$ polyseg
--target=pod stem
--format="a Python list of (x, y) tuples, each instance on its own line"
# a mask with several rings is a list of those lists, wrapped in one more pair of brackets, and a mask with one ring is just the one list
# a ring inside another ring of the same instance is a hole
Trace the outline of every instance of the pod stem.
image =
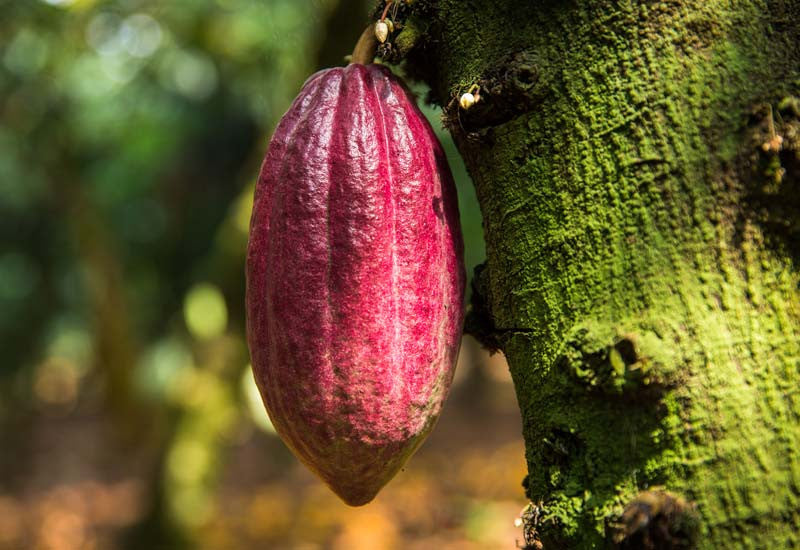
[(374, 24), (370, 24), (362, 33), (353, 51), (350, 63), (353, 64), (362, 64), (366, 65), (372, 63), (373, 60), (377, 51), (378, 43), (374, 30)]

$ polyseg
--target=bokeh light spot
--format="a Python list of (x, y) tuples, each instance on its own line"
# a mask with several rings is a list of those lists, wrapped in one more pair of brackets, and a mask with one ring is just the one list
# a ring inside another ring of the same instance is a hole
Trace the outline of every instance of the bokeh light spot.
[(199, 441), (188, 439), (178, 443), (173, 449), (169, 457), (168, 467), (172, 478), (177, 481), (182, 483), (193, 484), (199, 482), (202, 477), (208, 472), (212, 458), (207, 448)]
[(162, 33), (160, 25), (157, 21), (147, 14), (139, 13), (126, 18), (120, 29), (121, 40), (127, 53), (134, 57), (145, 58), (151, 56), (158, 48), (162, 39)]
[(186, 325), (192, 335), (199, 339), (209, 339), (220, 335), (226, 330), (228, 318), (227, 308), (224, 297), (217, 287), (207, 283), (195, 285), (189, 292), (184, 299), (184, 316)]
[(254, 379), (251, 365), (248, 365), (243, 374), (241, 381), (241, 386), (248, 412), (255, 425), (262, 430), (275, 435), (276, 431), (266, 411), (259, 391)]
[(6, 49), (3, 58), (4, 65), (11, 71), (22, 76), (29, 76), (41, 71), (47, 61), (48, 53), (48, 47), (46, 42), (39, 36), (29, 29), (23, 28), (16, 35)]
[(251, 216), (254, 200), (254, 186), (249, 186), (239, 197), (236, 204), (235, 219), (236, 228), (244, 235), (248, 235)]
[(86, 28), (86, 41), (99, 55), (106, 56), (118, 54), (123, 50), (124, 46), (120, 32), (122, 21), (118, 15), (112, 13), (104, 12), (93, 17)]
[(206, 99), (216, 90), (218, 83), (218, 76), (216, 67), (211, 59), (201, 53), (192, 52), (179, 50), (165, 57), (161, 67), (161, 81), (166, 87), (174, 90), (189, 99), (199, 101)]
[(39, 364), (35, 372), (33, 388), (37, 399), (45, 405), (68, 406), (73, 404), (77, 398), (80, 378), (80, 368), (73, 361), (57, 357), (51, 357)]
[(190, 351), (177, 339), (170, 338), (160, 341), (149, 349), (137, 373), (137, 380), (139, 388), (147, 395), (151, 397), (159, 397), (167, 394), (174, 387), (182, 372), (192, 368), (192, 359)]

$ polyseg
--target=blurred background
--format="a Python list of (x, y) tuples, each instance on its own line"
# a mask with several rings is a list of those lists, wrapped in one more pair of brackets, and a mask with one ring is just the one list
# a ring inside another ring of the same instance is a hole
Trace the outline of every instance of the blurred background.
[[(0, 0), (0, 342), (0, 549), (390, 549), (466, 549), (513, 548), (523, 535), (513, 524), (523, 505), (524, 449), (516, 400), (502, 356), (490, 357), (465, 338), (453, 391), (436, 430), (406, 467), (369, 506), (349, 509), (297, 462), (273, 432), (251, 377), (244, 334), (244, 259), (253, 188), (270, 133), (307, 77), (319, 68), (342, 64), (366, 23), (372, 0)], [(468, 176), (434, 109), (424, 107), (447, 149), (458, 184), (469, 271), (484, 257), (479, 212)]]

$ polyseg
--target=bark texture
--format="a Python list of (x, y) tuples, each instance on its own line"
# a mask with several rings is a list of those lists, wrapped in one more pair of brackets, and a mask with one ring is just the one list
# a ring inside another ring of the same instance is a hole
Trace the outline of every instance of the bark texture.
[[(800, 145), (800, 2), (787, 0), (581, 1), (415, 1), (398, 12), (399, 27), (382, 53), (387, 60), (405, 59), (408, 73), (429, 83), (473, 177), (484, 217), (488, 264), (477, 279), (479, 319), (472, 320), (508, 357), (523, 417), (529, 474), (523, 485), (534, 506), (526, 516), (530, 547), (561, 548), (786, 548), (800, 546), (800, 294), (798, 290)], [(457, 98), (474, 84), (481, 85), (481, 101), (468, 111), (459, 109)]]

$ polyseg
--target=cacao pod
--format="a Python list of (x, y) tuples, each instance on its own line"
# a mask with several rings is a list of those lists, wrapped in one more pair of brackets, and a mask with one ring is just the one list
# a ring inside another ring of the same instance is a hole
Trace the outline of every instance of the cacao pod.
[(278, 126), (268, 148), (255, 193), (247, 258), (247, 332), (255, 378), (272, 422), (285, 443), (349, 505), (365, 505), (395, 475), (432, 429), (451, 383), (462, 330), (465, 275), (455, 187), (442, 147), (407, 89), (385, 66), (353, 64), (318, 72), (309, 79)]

